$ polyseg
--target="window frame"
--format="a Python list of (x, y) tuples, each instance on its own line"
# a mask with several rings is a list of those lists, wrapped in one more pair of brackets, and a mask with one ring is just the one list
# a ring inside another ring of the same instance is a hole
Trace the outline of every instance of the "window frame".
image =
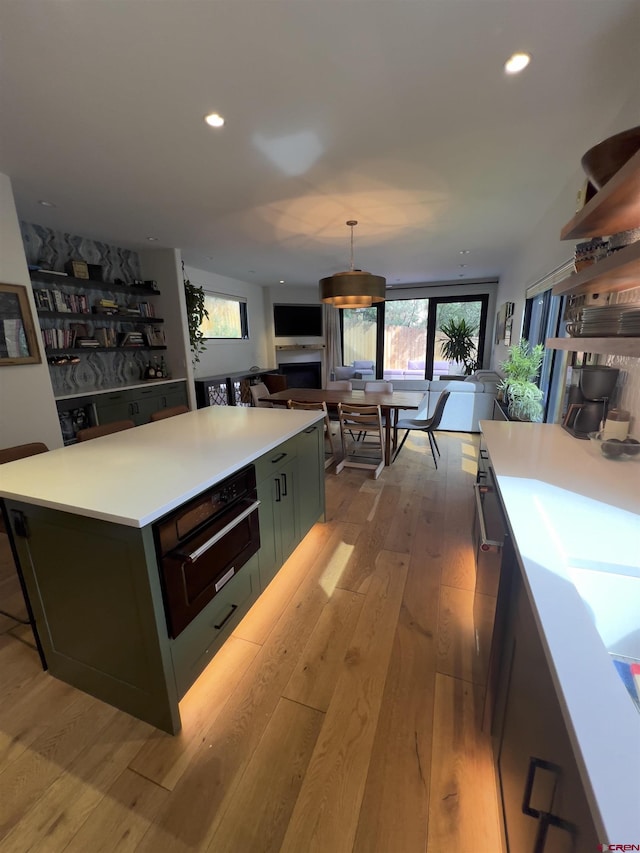
[(206, 333), (203, 327), (207, 323), (206, 319), (200, 324), (199, 328), (203, 335), (202, 341), (231, 341), (250, 340), (248, 317), (247, 298), (209, 290), (203, 288), (205, 303), (205, 308), (207, 308), (207, 298), (210, 297), (216, 299), (224, 300), (238, 305), (240, 328), (240, 336), (226, 337), (228, 336), (211, 336)]

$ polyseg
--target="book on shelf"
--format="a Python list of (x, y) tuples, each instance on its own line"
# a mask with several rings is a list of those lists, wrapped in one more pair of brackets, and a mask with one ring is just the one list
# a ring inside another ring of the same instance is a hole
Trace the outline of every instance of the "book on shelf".
[(148, 346), (165, 346), (166, 343), (165, 338), (164, 329), (152, 326), (145, 330), (146, 337)]
[(121, 333), (119, 345), (123, 347), (127, 346), (137, 346), (141, 347), (145, 345), (145, 341), (141, 332), (135, 331), (133, 332), (129, 332)]

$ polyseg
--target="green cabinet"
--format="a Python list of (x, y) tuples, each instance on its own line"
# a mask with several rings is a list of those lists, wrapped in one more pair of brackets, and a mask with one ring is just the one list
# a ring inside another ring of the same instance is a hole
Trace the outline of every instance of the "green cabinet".
[(508, 624), (505, 633), (493, 730), (497, 769), (503, 812), (503, 827), (508, 853), (538, 850), (550, 853), (597, 850), (599, 841), (559, 702), (528, 597), (518, 571), (515, 571), (510, 595)]
[(149, 386), (118, 390), (94, 396), (93, 403), (95, 407), (97, 423), (102, 424), (124, 419), (132, 419), (137, 426), (148, 423), (152, 414), (160, 409), (179, 405), (188, 405), (186, 385), (182, 380), (172, 383), (154, 384)]
[(261, 545), (259, 556), (259, 568), (261, 588), (265, 588), (311, 527), (324, 515), (324, 445), (323, 424), (321, 420), (255, 461), (259, 506)]
[(324, 513), (324, 425), (322, 421), (303, 430), (297, 437), (298, 478), (297, 483), (297, 501), (299, 516), (299, 533), (301, 539)]
[(257, 483), (257, 492), (260, 503), (259, 512), (261, 547), (259, 553), (259, 568), (261, 588), (264, 589), (296, 547), (299, 541), (295, 495), (296, 491), (297, 460), (293, 452), (295, 446), (290, 444), (286, 450), (283, 445), (266, 458), (273, 465), (268, 475)]

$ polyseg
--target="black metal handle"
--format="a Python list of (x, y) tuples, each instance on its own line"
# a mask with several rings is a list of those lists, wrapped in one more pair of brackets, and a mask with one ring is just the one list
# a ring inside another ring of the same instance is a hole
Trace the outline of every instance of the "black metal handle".
[(488, 451), (484, 449), (480, 449), (479, 454), (480, 458), (484, 460), (488, 460), (489, 456)]
[(282, 493), (283, 497), (287, 496), (288, 492), (287, 487), (287, 477), (286, 473), (282, 473), (281, 476), (283, 484), (283, 489)]
[(214, 624), (214, 629), (221, 629), (228, 620), (233, 614), (236, 609), (237, 609), (237, 605), (231, 603), (231, 610), (223, 620), (218, 624)]
[(275, 481), (276, 485), (276, 490), (277, 494), (276, 498), (276, 502), (280, 502), (282, 497), (281, 492), (280, 479), (276, 477)]
[(547, 770), (556, 776), (552, 798), (552, 803), (555, 798), (555, 790), (562, 771), (558, 765), (533, 756), (530, 758), (523, 798), (522, 811), (525, 815), (533, 817), (539, 821), (538, 829), (532, 853), (544, 853), (549, 825), (567, 832), (575, 839), (578, 830), (575, 825), (549, 812), (533, 808), (530, 803), (537, 768)]
[(539, 810), (532, 808), (530, 802), (536, 771), (538, 768), (546, 770), (555, 774), (556, 778), (554, 785), (554, 794), (557, 779), (560, 775), (561, 771), (560, 767), (547, 761), (531, 756), (529, 762), (523, 797), (522, 812), (526, 815), (539, 819), (543, 812)]
[(317, 427), (316, 426), (312, 426), (302, 431), (306, 434), (310, 434), (315, 431), (316, 431)]
[(271, 460), (272, 464), (275, 464), (280, 461), (287, 456), (287, 452), (282, 452)]

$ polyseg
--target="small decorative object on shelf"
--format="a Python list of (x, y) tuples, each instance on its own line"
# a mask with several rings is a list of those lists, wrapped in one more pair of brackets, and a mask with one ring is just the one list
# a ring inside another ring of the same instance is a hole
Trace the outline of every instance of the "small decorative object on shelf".
[(65, 266), (65, 271), (70, 275), (76, 278), (89, 280), (89, 266), (85, 261), (79, 260), (73, 260), (66, 263)]

